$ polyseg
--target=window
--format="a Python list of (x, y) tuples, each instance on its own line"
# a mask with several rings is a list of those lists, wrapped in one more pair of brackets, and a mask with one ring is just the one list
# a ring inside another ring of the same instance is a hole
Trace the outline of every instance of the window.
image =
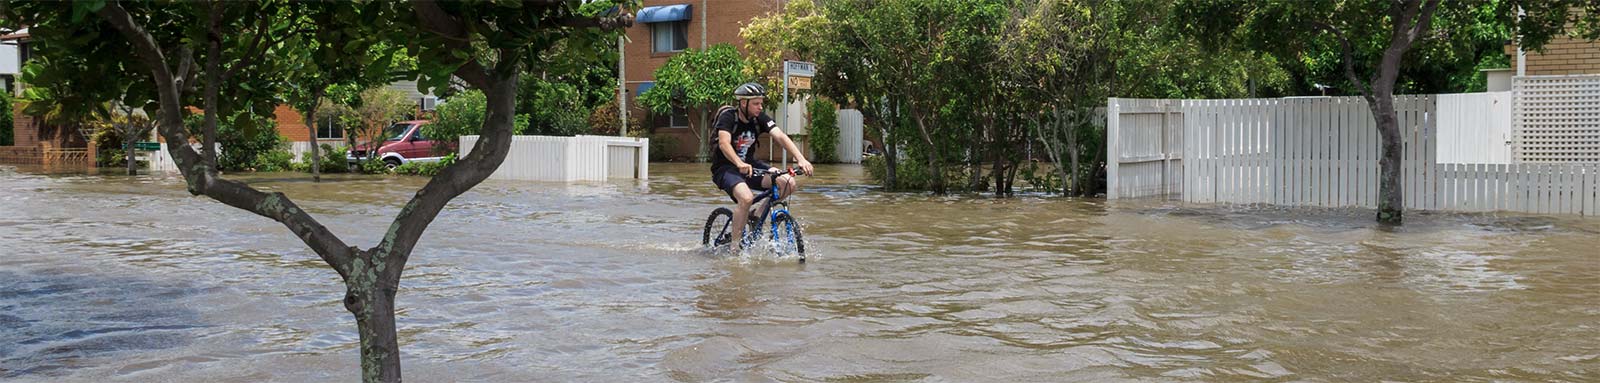
[(344, 138), (344, 126), (339, 122), (337, 118), (329, 117), (319, 123), (317, 127), (317, 139), (340, 139)]
[(687, 21), (676, 21), (672, 22), (651, 23), (653, 47), (653, 52), (658, 53), (676, 52), (684, 50), (687, 46), (686, 35)]
[(406, 132), (412, 125), (401, 123), (397, 123), (385, 129), (384, 134), (385, 137), (389, 137), (386, 141), (400, 141)]
[(667, 120), (668, 122), (667, 127), (680, 128), (687, 128), (689, 125), (689, 117), (686, 109), (682, 108), (674, 107), (673, 112), (669, 115)]

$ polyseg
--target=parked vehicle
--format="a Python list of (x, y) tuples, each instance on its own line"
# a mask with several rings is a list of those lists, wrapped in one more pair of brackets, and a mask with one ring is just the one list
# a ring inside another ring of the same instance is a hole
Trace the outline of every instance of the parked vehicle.
[(413, 162), (429, 162), (438, 161), (456, 149), (456, 143), (431, 140), (422, 134), (421, 128), (430, 122), (425, 120), (416, 120), (395, 123), (381, 132), (385, 138), (375, 151), (370, 149), (371, 144), (359, 144), (347, 151), (347, 160), (352, 168), (359, 167), (360, 162), (370, 159), (376, 159), (382, 161), (388, 169), (393, 169), (403, 164)]

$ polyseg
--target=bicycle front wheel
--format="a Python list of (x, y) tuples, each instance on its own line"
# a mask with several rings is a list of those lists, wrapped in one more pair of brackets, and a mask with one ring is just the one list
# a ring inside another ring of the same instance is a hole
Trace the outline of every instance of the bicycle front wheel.
[(790, 215), (783, 212), (775, 213), (772, 222), (774, 229), (772, 235), (774, 250), (781, 256), (796, 255), (801, 263), (805, 262), (805, 246), (800, 224)]

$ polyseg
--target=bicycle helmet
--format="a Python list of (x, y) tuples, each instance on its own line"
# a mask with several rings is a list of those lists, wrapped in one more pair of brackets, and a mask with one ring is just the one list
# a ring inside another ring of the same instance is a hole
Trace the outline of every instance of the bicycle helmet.
[(760, 84), (753, 82), (748, 82), (737, 87), (734, 91), (735, 98), (741, 100), (765, 97), (766, 89)]

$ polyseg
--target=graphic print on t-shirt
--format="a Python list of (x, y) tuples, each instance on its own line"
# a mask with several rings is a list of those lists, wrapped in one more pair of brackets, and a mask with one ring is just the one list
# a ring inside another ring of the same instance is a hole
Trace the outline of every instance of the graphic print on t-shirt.
[(744, 131), (737, 140), (738, 156), (741, 158), (746, 158), (748, 150), (756, 141), (754, 132), (750, 131)]

